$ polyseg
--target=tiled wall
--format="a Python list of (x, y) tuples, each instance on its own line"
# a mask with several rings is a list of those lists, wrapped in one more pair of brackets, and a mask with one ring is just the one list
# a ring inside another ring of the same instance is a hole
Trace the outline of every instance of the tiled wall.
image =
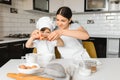
[[(32, 12), (26, 11), (23, 9), (23, 0), (12, 0), (12, 5), (0, 4), (0, 37), (3, 36), (10, 34), (21, 33), (29, 33), (35, 29), (35, 23), (30, 23), (30, 19), (32, 19), (39, 20), (37, 19), (44, 15), (48, 15), (46, 14), (36, 12)], [(14, 8), (18, 10), (18, 11), (17, 15), (16, 13), (10, 13), (10, 8)], [(27, 5), (29, 5), (28, 3)]]
[(116, 12), (118, 13), (95, 13), (97, 14), (93, 13), (85, 14), (81, 14), (77, 15), (79, 14), (73, 16), (73, 19), (79, 21), (79, 22), (89, 33), (90, 34), (94, 34), (98, 35), (96, 34), (101, 35), (120, 35), (120, 13)]
[[(30, 19), (32, 19), (39, 20), (37, 19), (41, 17), (41, 16), (45, 16), (49, 14), (46, 14), (37, 12), (33, 12), (25, 11), (23, 7), (23, 0), (12, 0), (12, 5), (10, 5), (0, 4), (0, 36), (2, 36), (15, 33), (29, 33), (35, 29), (35, 23), (30, 23)], [(119, 35), (120, 33), (120, 13), (95, 13), (97, 14), (93, 13), (89, 13), (87, 14), (77, 14), (73, 15), (73, 20), (75, 20), (79, 21), (79, 22), (89, 33), (90, 34), (94, 34), (98, 35), (96, 34), (111, 35)], [(10, 13), (10, 8), (15, 8), (19, 11), (18, 12), (17, 14), (13, 13)], [(91, 24), (88, 24), (89, 23)]]

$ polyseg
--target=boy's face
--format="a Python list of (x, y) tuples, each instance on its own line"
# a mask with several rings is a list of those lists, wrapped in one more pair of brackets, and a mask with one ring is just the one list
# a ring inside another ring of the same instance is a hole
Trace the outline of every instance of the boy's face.
[(42, 32), (42, 36), (47, 39), (48, 35), (52, 32), (48, 29), (44, 30), (46, 31), (40, 31)]

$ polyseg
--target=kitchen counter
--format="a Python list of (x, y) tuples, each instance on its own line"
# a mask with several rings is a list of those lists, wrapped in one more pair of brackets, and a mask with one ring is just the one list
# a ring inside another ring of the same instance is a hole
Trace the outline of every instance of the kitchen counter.
[(120, 35), (114, 34), (108, 35), (104, 33), (102, 34), (90, 34), (90, 37), (94, 37), (105, 38), (120, 38)]
[(28, 38), (1, 38), (0, 41), (1, 39), (0, 44), (4, 43), (8, 43), (15, 42), (28, 40)]
[[(28, 40), (28, 38), (0, 38), (0, 44), (5, 43), (9, 43), (13, 42), (22, 41)], [(113, 34), (111, 35), (107, 35), (103, 33), (104, 34), (90, 34), (90, 37), (94, 37), (105, 38), (120, 38), (120, 35)]]

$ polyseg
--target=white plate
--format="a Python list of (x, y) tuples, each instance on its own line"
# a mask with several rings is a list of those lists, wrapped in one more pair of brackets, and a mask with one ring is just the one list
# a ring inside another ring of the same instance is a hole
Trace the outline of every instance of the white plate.
[[(19, 64), (17, 67), (17, 68), (20, 73), (31, 74), (37, 73), (40, 68), (40, 66), (38, 64), (34, 63), (28, 63), (30, 64), (26, 63), (21, 63), (23, 64)], [(21, 65), (25, 65), (25, 68), (27, 69), (21, 68), (20, 67)], [(32, 67), (32, 66), (37, 66), (33, 68)], [(29, 65), (29, 69), (28, 67)]]

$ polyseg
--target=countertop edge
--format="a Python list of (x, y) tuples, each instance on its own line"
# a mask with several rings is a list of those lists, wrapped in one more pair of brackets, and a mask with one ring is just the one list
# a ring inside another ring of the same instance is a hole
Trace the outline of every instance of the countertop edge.
[(94, 37), (103, 38), (120, 38), (120, 35), (113, 35), (115, 34), (111, 35), (101, 34), (90, 34), (90, 37)]
[[(28, 40), (30, 38), (2, 38), (3, 41), (0, 41), (0, 44), (7, 43), (15, 42)], [(94, 37), (103, 38), (120, 38), (120, 35), (111, 35), (99, 34), (90, 34), (90, 37)]]
[(7, 43), (15, 42), (28, 40), (28, 38), (3, 38), (3, 41), (0, 41), (0, 44)]

